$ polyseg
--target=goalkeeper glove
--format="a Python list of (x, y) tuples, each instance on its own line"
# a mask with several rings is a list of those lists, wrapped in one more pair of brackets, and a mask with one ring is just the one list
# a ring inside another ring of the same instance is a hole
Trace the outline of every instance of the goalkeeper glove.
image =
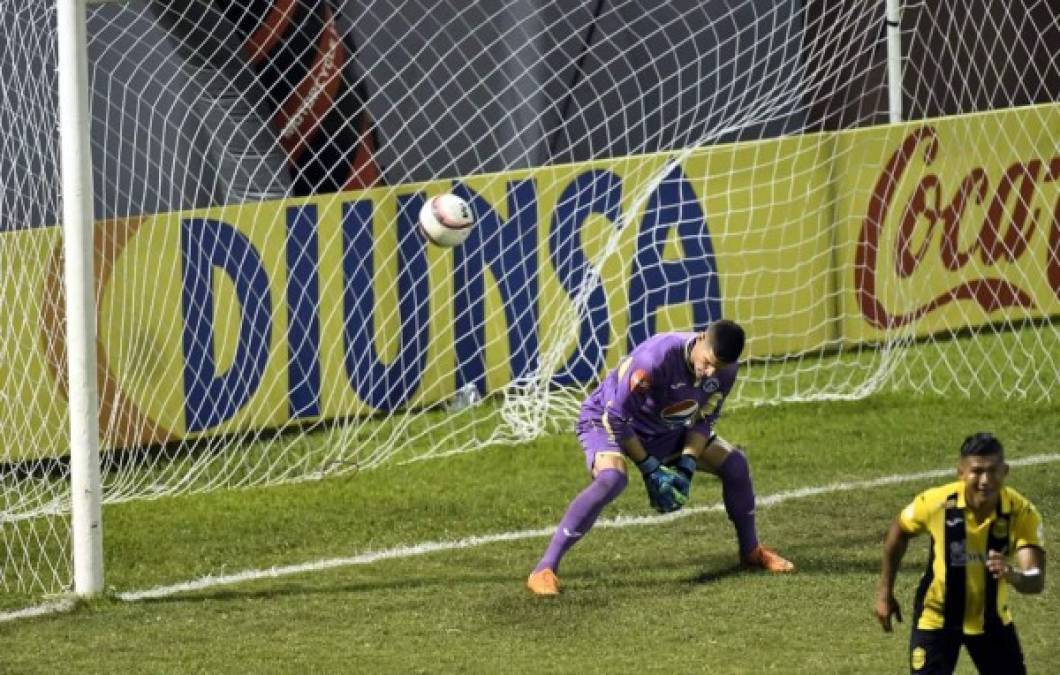
[(637, 467), (641, 471), (649, 497), (649, 503), (657, 512), (666, 513), (678, 510), (683, 506), (687, 498), (675, 488), (675, 480), (679, 477), (675, 471), (664, 466), (654, 457), (648, 456), (644, 461), (637, 463)]
[(674, 487), (683, 497), (686, 502), (689, 497), (692, 479), (697, 467), (697, 462), (695, 456), (690, 454), (682, 454), (675, 466), (675, 474)]

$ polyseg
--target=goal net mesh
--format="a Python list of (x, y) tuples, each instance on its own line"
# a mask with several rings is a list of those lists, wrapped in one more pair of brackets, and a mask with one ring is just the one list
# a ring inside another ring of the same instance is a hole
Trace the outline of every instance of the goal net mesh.
[[(892, 123), (885, 3), (751, 0), (725, 2), (349, 0), (114, 0), (89, 4), (87, 20), (101, 441), (105, 503), (320, 478), (569, 432), (582, 397), (623, 354), (655, 331), (698, 330), (724, 315), (748, 328), (747, 365), (728, 406), (863, 397), (886, 387), (942, 395), (1050, 400), (1058, 389), (1060, 292), (1060, 67), (1055, 54), (1060, 32), (1047, 0), (971, 0), (904, 3), (898, 25), (901, 123)], [(55, 23), (53, 0), (0, 0), (0, 321), (0, 592), (40, 595), (70, 585), (68, 440)], [(425, 198), (450, 191), (468, 200), (478, 220), (469, 240), (453, 250), (427, 244), (415, 224)]]

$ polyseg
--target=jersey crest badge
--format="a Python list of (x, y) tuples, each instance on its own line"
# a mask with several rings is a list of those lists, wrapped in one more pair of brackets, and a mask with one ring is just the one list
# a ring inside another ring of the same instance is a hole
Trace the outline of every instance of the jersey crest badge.
[(923, 647), (917, 646), (911, 651), (911, 666), (912, 670), (920, 670), (926, 665), (927, 655), (926, 651)]
[(708, 393), (712, 393), (718, 391), (720, 388), (720, 381), (716, 378), (711, 377), (705, 380), (702, 385), (703, 390)]

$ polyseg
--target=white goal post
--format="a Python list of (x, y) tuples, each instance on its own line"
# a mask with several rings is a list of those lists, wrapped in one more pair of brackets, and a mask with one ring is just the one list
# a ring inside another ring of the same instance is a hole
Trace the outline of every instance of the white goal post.
[(62, 186), (65, 300), (70, 434), (70, 501), (75, 593), (86, 598), (100, 593), (103, 587), (102, 526), (102, 488), (100, 475), (97, 372), (95, 352), (96, 327), (93, 261), (94, 222), (88, 90), (88, 69), (85, 0), (70, 0), (57, 2), (58, 85)]
[[(103, 591), (100, 505), (206, 491), (304, 481), (498, 446), (569, 431), (581, 398), (622, 355), (654, 331), (700, 329), (723, 315), (741, 322), (750, 332), (746, 367), (728, 406), (855, 398), (892, 388), (919, 394), (1052, 401), (1060, 385), (1060, 64), (1054, 56), (1060, 28), (1045, 0), (924, 0), (665, 2), (654, 0), (420, 0), (0, 0), (0, 369), (0, 597), (72, 591), (86, 597)], [(424, 241), (414, 223), (425, 198), (451, 191), (469, 201), (478, 221), (466, 243), (449, 251)]]

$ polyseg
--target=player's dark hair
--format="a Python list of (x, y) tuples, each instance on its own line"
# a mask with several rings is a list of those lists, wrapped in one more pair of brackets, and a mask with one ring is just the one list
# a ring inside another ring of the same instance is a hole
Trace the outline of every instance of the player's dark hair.
[(979, 432), (967, 437), (962, 444), (960, 451), (960, 457), (1003, 455), (1004, 451), (1002, 444), (996, 437), (987, 432)]
[(744, 349), (746, 338), (743, 328), (732, 320), (721, 319), (712, 323), (704, 333), (708, 345), (718, 359), (725, 363), (733, 363), (737, 362)]

